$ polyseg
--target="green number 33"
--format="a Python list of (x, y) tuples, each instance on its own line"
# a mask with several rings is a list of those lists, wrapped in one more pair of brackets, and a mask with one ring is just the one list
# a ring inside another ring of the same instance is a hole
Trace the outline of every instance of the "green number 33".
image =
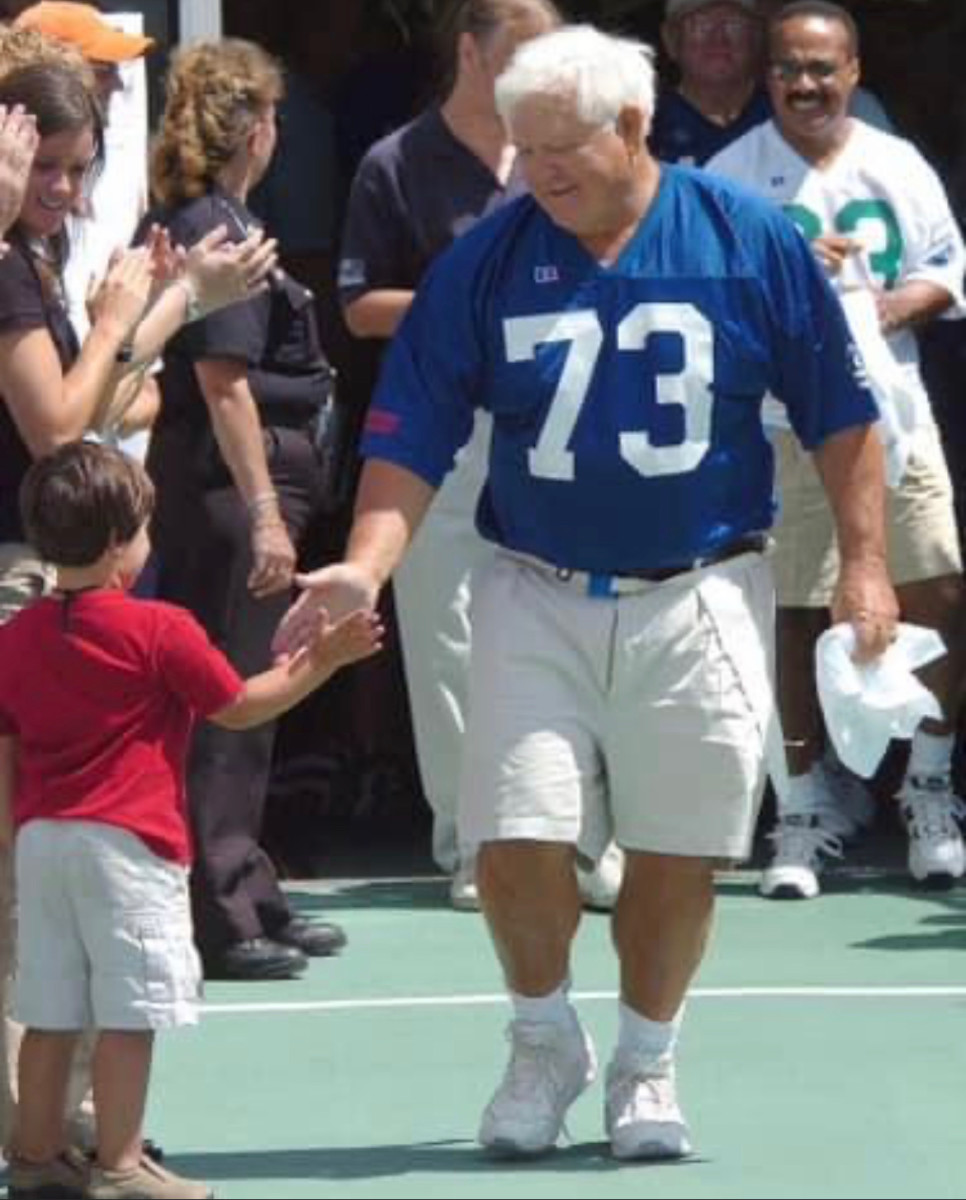
[[(849, 202), (837, 213), (834, 224), (836, 233), (851, 236), (864, 227), (877, 226), (879, 231), (872, 237), (863, 240), (864, 244), (876, 247), (869, 250), (868, 258), (870, 270), (880, 278), (886, 291), (895, 286), (900, 274), (904, 246), (901, 229), (892, 207), (887, 201), (876, 199), (856, 199)], [(812, 210), (801, 204), (785, 205), (785, 212), (797, 225), (807, 240), (811, 241), (823, 235), (821, 218)]]

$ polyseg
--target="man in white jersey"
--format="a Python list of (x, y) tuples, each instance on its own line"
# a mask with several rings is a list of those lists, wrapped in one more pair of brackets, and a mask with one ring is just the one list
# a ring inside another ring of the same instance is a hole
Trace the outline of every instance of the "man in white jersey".
[[(939, 630), (950, 653), (923, 674), (943, 708), (944, 720), (924, 722), (913, 739), (909, 766), (898, 797), (909, 836), (909, 868), (915, 879), (949, 883), (963, 874), (966, 860), (958, 824), (963, 808), (950, 783), (958, 647), (955, 630), (962, 601), (961, 566), (950, 481), (919, 369), (915, 327), (960, 305), (965, 256), (957, 227), (938, 177), (911, 144), (848, 116), (848, 105), (859, 79), (858, 36), (852, 17), (836, 4), (805, 0), (785, 6), (770, 25), (768, 79), (775, 117), (747, 134), (710, 161), (707, 169), (748, 185), (783, 207), (812, 245), (850, 313), (860, 346), (865, 339), (871, 365), (875, 342), (911, 413), (907, 458), (887, 509), (890, 567), (905, 620)], [(788, 797), (781, 802), (774, 862), (761, 878), (763, 895), (807, 899), (817, 894), (823, 855), (841, 853), (841, 839), (855, 829), (854, 789), (861, 785), (821, 752), (822, 733), (811, 658), (815, 640), (824, 624), (835, 573), (836, 550), (832, 520), (817, 476), (788, 431), (775, 433), (780, 467), (782, 516), (777, 532), (776, 572), (780, 610), (781, 701), (791, 779)], [(861, 334), (862, 306), (871, 329)]]

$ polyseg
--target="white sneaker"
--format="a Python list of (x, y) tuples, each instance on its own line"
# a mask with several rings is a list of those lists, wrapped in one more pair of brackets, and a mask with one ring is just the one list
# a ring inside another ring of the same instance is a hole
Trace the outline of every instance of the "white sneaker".
[(480, 902), (476, 879), (476, 866), (475, 857), (459, 862), (450, 884), (450, 901), (453, 908), (462, 911), (478, 911), (480, 907)]
[(657, 1060), (648, 1060), (638, 1056), (616, 1054), (606, 1072), (605, 1127), (614, 1157), (620, 1159), (654, 1159), (677, 1158), (692, 1153), (689, 1132), (676, 1099), (674, 1066), (670, 1056), (666, 1055)]
[(909, 838), (908, 865), (910, 873), (916, 881), (943, 884), (961, 878), (966, 871), (966, 852), (958, 822), (966, 816), (966, 804), (952, 792), (949, 774), (945, 773), (933, 776), (908, 776), (899, 794), (900, 810)]
[(613, 909), (616, 903), (622, 882), (624, 869), (624, 853), (615, 843), (611, 842), (593, 868), (589, 869), (578, 865), (577, 872), (578, 886), (583, 905), (591, 910), (608, 911)]
[[(842, 764), (832, 747), (828, 746), (821, 760), (815, 769), (820, 792), (825, 792), (821, 824), (830, 832), (846, 841), (857, 838), (874, 826), (877, 810), (876, 800), (865, 781)], [(825, 806), (837, 814), (837, 819), (826, 819)]]
[(511, 1057), (502, 1081), (484, 1111), (478, 1136), (480, 1143), (492, 1153), (506, 1157), (534, 1156), (553, 1150), (563, 1129), (566, 1112), (575, 1099), (589, 1086), (596, 1076), (597, 1062), (593, 1044), (575, 1015), (570, 1026), (514, 1020), (508, 1027), (507, 1035), (511, 1045)]
[(763, 897), (778, 899), (812, 899), (820, 894), (819, 876), (824, 864), (824, 856), (842, 857), (842, 844), (840, 838), (826, 828), (822, 822), (824, 814), (814, 813), (789, 814), (780, 819), (768, 836), (774, 845), (774, 855), (771, 863), (762, 873), (758, 889)]

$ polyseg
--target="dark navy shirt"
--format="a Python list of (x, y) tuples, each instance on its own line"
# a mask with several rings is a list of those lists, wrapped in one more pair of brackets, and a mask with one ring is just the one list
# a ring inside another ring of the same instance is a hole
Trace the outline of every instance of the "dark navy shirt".
[(339, 268), (339, 297), (343, 307), (374, 288), (416, 289), (429, 264), (447, 247), (482, 218), (525, 190), (521, 181), (513, 176), (505, 188), (484, 162), (454, 136), (435, 107), (372, 146), (359, 166), (351, 190)]
[[(57, 291), (55, 281), (44, 283), (28, 249), (18, 238), (12, 238), (9, 251), (0, 261), (0, 334), (46, 328), (51, 335), (62, 369), (65, 373), (77, 358), (79, 350), (62, 295)], [(0, 397), (0, 542), (19, 542), (24, 540), (18, 498), (20, 484), (32, 461), (30, 452), (18, 431), (7, 404)]]
[[(249, 300), (233, 304), (183, 327), (168, 343), (164, 357), (162, 422), (185, 418), (207, 425), (207, 411), (193, 364), (212, 359), (237, 359), (246, 365), (249, 385), (264, 424), (289, 424), (302, 418), (307, 420), (319, 405), (329, 385), (331, 372), (320, 347), (313, 293), (280, 270), (275, 273), (267, 290)], [(167, 227), (175, 244), (189, 247), (217, 226), (225, 226), (232, 241), (242, 240), (257, 222), (241, 203), (217, 189), (176, 209), (151, 213), (142, 224), (142, 232), (155, 222)]]
[(662, 93), (656, 111), (649, 140), (652, 153), (662, 161), (684, 165), (701, 166), (713, 156), (754, 127), (771, 118), (772, 112), (769, 98), (764, 89), (757, 89), (740, 114), (725, 126), (710, 120), (677, 90), (669, 90)]

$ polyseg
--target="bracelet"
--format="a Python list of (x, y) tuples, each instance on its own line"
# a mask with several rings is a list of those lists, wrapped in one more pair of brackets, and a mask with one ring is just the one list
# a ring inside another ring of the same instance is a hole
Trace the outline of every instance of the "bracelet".
[(171, 286), (177, 287), (185, 293), (185, 303), (184, 324), (190, 323), (202, 318), (204, 314), (194, 285), (187, 276), (182, 276), (174, 281)]
[(255, 514), (263, 510), (278, 507), (278, 495), (274, 490), (257, 494), (251, 500), (247, 502), (247, 507), (250, 513)]

